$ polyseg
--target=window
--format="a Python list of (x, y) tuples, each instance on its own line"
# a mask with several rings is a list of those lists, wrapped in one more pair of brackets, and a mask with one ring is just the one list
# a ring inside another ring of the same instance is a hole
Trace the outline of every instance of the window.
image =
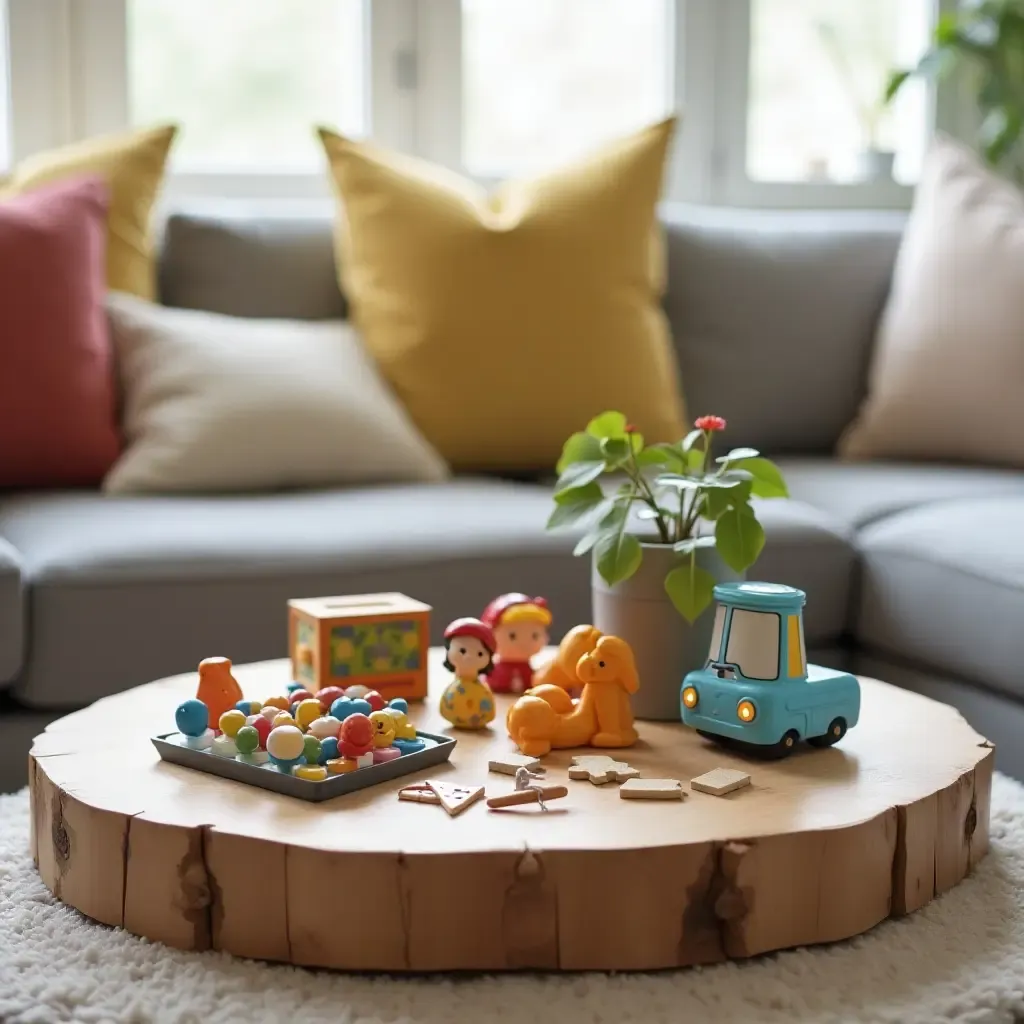
[(497, 3), (493, 0), (461, 0), (462, 123), (460, 164), (469, 172), (486, 178), (530, 171), (575, 157), (592, 145), (668, 115), (672, 107), (671, 44), (672, 5), (664, 0), (564, 0), (527, 3)]
[(712, 636), (709, 647), (708, 658), (708, 665), (719, 662), (721, 655), (721, 649), (726, 613), (726, 607), (720, 603), (716, 608)]
[(128, 125), (173, 119), (184, 127), (172, 153), (170, 194), (291, 198), (328, 195), (321, 153), (311, 127), (319, 121), (450, 166), (482, 181), (535, 172), (572, 159), (606, 140), (679, 110), (681, 121), (666, 182), (666, 198), (696, 203), (774, 206), (907, 206), (929, 134), (938, 118), (955, 135), (973, 130), (959, 96), (918, 86), (884, 110), (877, 103), (890, 67), (914, 62), (927, 44), (939, 10), (952, 10), (957, 0), (363, 0), (2, 0), (7, 9), (9, 94), (10, 119), (0, 101), (0, 160), (6, 148), (18, 159), (32, 152)]
[(756, 0), (751, 5), (750, 77), (747, 110), (746, 172), (753, 180), (781, 182), (819, 181), (846, 184), (884, 180), (914, 181), (927, 137), (927, 95), (923, 88), (902, 95), (891, 111), (882, 106), (883, 93), (891, 68), (912, 65), (926, 47), (932, 26), (932, 0)]
[(779, 645), (780, 617), (777, 613), (757, 612), (737, 608), (732, 611), (725, 662), (736, 666), (742, 675), (751, 680), (774, 680), (779, 678)]
[(260, 172), (264, 174), (318, 171), (323, 161), (311, 127), (319, 121), (356, 135), (366, 132), (365, 8), (362, 0), (302, 0), (301, 15), (292, 0), (130, 0), (127, 12), (128, 94), (131, 120), (138, 125), (171, 120), (183, 126), (173, 152), (174, 167), (182, 171), (214, 173)]

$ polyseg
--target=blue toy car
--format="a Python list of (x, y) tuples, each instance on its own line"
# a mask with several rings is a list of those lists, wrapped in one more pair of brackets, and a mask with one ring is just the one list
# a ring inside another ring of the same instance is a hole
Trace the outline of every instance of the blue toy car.
[(680, 695), (682, 721), (705, 737), (763, 758), (782, 758), (790, 753), (800, 739), (820, 748), (835, 744), (859, 721), (860, 689), (857, 678), (851, 674), (806, 663), (802, 610), (806, 600), (805, 592), (779, 584), (747, 582), (717, 585), (713, 594), (718, 603), (707, 664), (685, 676)]

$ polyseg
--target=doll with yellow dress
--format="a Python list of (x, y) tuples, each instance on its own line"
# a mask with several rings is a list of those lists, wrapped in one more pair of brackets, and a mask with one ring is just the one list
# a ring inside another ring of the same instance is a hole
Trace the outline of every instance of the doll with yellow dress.
[(460, 618), (450, 623), (444, 633), (445, 668), (454, 673), (454, 678), (441, 696), (440, 713), (454, 728), (477, 729), (485, 728), (495, 718), (495, 702), (491, 689), (482, 677), (491, 670), (496, 645), (494, 633), (490, 626), (476, 618)]

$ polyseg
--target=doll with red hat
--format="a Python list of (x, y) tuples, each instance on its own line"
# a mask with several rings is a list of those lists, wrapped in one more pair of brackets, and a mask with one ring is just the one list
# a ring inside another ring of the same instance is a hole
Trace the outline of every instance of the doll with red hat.
[(454, 678), (443, 693), (440, 704), (441, 715), (456, 728), (477, 729), (486, 727), (495, 718), (495, 703), (492, 691), (482, 677), (491, 669), (496, 646), (494, 634), (490, 626), (476, 618), (459, 618), (450, 623), (444, 632), (445, 668), (454, 673)]
[(488, 683), (494, 693), (521, 693), (531, 687), (533, 675), (531, 658), (544, 649), (548, 642), (552, 616), (545, 599), (520, 593), (508, 593), (497, 598), (488, 605), (481, 617), (483, 622), (492, 628), (496, 645), (495, 664), (488, 677)]

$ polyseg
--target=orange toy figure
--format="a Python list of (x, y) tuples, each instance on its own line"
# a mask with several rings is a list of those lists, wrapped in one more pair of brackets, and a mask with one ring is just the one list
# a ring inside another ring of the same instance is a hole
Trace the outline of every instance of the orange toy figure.
[(481, 620), (493, 630), (496, 647), (493, 667), (487, 675), (488, 685), (494, 693), (523, 693), (533, 685), (533, 670), (530, 659), (541, 652), (548, 643), (548, 630), (553, 617), (543, 597), (532, 598), (523, 593), (507, 593), (493, 600), (482, 613)]
[(534, 687), (547, 684), (557, 686), (573, 694), (581, 690), (583, 684), (576, 673), (577, 665), (582, 657), (594, 649), (602, 634), (596, 627), (588, 624), (582, 624), (574, 627), (565, 634), (554, 656), (534, 672), (533, 681)]
[(583, 686), (582, 697), (574, 702), (563, 687), (552, 685), (538, 686), (517, 700), (508, 713), (506, 721), (509, 734), (522, 753), (535, 757), (543, 756), (552, 749), (587, 746), (614, 748), (629, 747), (638, 739), (628, 696), (640, 688), (632, 649), (626, 642), (614, 636), (601, 636), (593, 650), (580, 657), (575, 671)]
[(219, 722), (220, 716), (235, 707), (236, 703), (243, 699), (243, 692), (231, 672), (232, 664), (229, 659), (221, 657), (206, 658), (198, 665), (199, 681), (196, 697), (208, 708), (211, 722)]

